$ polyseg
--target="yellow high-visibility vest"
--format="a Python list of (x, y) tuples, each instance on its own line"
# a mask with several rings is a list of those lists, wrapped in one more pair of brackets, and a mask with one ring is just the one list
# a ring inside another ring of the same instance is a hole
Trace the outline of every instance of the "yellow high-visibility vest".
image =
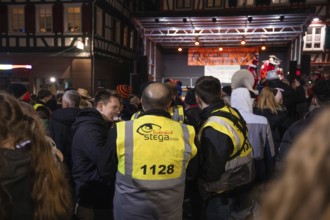
[(130, 185), (134, 181), (134, 187), (138, 186), (139, 188), (148, 189), (164, 189), (172, 187), (185, 181), (185, 174), (186, 168), (190, 159), (195, 156), (197, 149), (194, 143), (195, 136), (195, 132), (192, 126), (179, 123), (166, 117), (151, 115), (144, 115), (134, 120), (128, 121), (123, 121), (116, 124), (117, 128), (117, 141), (116, 139), (118, 163), (117, 181)]
[[(174, 120), (179, 122), (182, 123), (184, 122), (184, 111), (183, 106), (179, 105), (175, 106), (170, 107), (169, 112), (171, 114), (171, 118)], [(139, 111), (135, 113), (131, 116), (131, 120), (137, 119), (141, 113), (141, 111)]]
[[(216, 115), (217, 111), (222, 111), (233, 114), (237, 118), (241, 117), (235, 110), (227, 106), (225, 106), (222, 108), (214, 111), (212, 116), (207, 119), (202, 126), (199, 132), (198, 138), (201, 140), (201, 135), (203, 131), (206, 127), (211, 127), (216, 130), (230, 137), (234, 147), (229, 159), (226, 163), (225, 167), (225, 171), (222, 175), (220, 179), (211, 183), (205, 183), (203, 184), (206, 190), (210, 192), (215, 192), (220, 193), (234, 188), (241, 185), (251, 182), (254, 177), (253, 157), (253, 153), (252, 148), (247, 138), (247, 130), (244, 131), (240, 128), (236, 126), (232, 120), (226, 117), (218, 116)], [(203, 147), (203, 143), (201, 143), (201, 147)]]

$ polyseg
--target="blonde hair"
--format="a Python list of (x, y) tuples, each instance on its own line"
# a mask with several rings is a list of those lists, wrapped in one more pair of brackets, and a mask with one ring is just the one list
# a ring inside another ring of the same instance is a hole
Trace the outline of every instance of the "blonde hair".
[(277, 92), (281, 92), (269, 87), (264, 87), (266, 88), (263, 88), (260, 95), (259, 95), (256, 107), (262, 111), (265, 109), (269, 109), (272, 113), (277, 114), (277, 113), (281, 108), (281, 104), (276, 102), (274, 93)]
[(309, 126), (299, 137), (294, 143), (291, 150), (288, 155), (285, 162), (283, 175), (275, 182), (270, 187), (270, 191), (266, 193), (261, 207), (260, 220), (309, 220), (311, 219), (324, 220), (330, 219), (330, 176), (329, 178), (330, 169), (330, 107), (327, 107)]
[[(23, 105), (27, 114), (24, 114), (17, 100), (5, 92), (0, 92), (0, 144), (10, 138), (14, 139), (14, 145), (27, 140), (31, 142), (30, 146), (31, 160), (31, 166), (33, 177), (33, 187), (31, 190), (31, 196), (34, 210), (33, 211), (34, 215), (33, 219), (38, 220), (43, 220), (70, 219), (72, 208), (72, 201), (70, 189), (68, 181), (65, 177), (63, 167), (59, 166), (58, 162), (52, 153), (52, 150), (46, 137), (43, 126), (38, 118), (33, 115), (34, 112), (28, 113), (29, 107)], [(10, 210), (3, 210), (3, 198), (0, 198), (0, 208), (1, 212), (7, 212)], [(8, 213), (0, 213), (0, 219), (5, 216), (11, 216)]]

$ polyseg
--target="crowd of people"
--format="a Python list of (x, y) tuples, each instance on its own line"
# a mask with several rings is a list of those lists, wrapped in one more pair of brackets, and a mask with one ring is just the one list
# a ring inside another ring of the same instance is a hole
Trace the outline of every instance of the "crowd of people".
[(183, 99), (182, 82), (167, 79), (165, 83), (149, 82), (141, 86), (141, 96), (132, 94), (132, 88), (128, 85), (117, 85), (113, 90), (101, 89), (91, 96), (85, 88), (69, 88), (62, 94), (54, 94), (48, 89), (40, 89), (36, 95), (31, 95), (23, 84), (11, 84), (6, 91), (0, 91), (0, 219), (52, 219), (109, 220), (154, 219), (185, 220), (252, 219), (259, 220), (326, 219), (330, 218), (328, 193), (330, 189), (327, 176), (330, 151), (330, 116), (330, 74), (326, 72), (322, 77), (312, 78), (307, 84), (305, 79), (293, 79), (291, 84), (271, 72), (254, 87), (255, 81), (246, 71), (241, 70), (234, 74), (231, 86), (222, 87), (219, 79), (211, 76), (201, 76), (192, 88), (188, 90)]

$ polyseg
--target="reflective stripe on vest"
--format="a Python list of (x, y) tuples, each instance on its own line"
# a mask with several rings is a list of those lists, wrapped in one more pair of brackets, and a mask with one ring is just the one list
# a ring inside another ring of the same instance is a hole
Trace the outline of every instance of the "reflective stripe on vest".
[(36, 104), (32, 107), (36, 110), (40, 107), (45, 105), (38, 103)]
[[(215, 192), (220, 193), (225, 191), (230, 190), (238, 186), (251, 182), (254, 177), (253, 159), (253, 155), (252, 148), (247, 138), (247, 133), (245, 138), (244, 136), (243, 131), (239, 130), (234, 124), (233, 122), (225, 117), (217, 116), (210, 116), (202, 126), (200, 130), (198, 138), (201, 139), (201, 135), (203, 130), (207, 127), (211, 127), (216, 130), (230, 137), (233, 143), (234, 149), (230, 156), (234, 158), (227, 161), (225, 167), (225, 171), (222, 175), (220, 179), (216, 181), (203, 184), (206, 190), (210, 192)], [(236, 116), (239, 117), (234, 110), (230, 111), (228, 106), (228, 109), (222, 107), (221, 111), (230, 112)]]
[(135, 112), (131, 117), (131, 120), (137, 119), (141, 113), (141, 111), (139, 111)]
[(184, 111), (183, 106), (179, 105), (175, 105), (177, 106), (172, 106), (169, 111), (171, 115), (171, 117), (172, 119), (181, 123), (185, 122), (184, 121)]
[[(190, 159), (195, 155), (197, 150), (194, 144), (194, 139), (195, 135), (193, 127), (188, 125), (178, 123), (170, 119), (158, 116), (146, 115), (132, 121), (125, 121), (117, 123), (117, 148), (118, 164), (117, 181), (121, 182), (132, 187), (151, 190), (154, 189), (165, 189), (170, 188), (178, 184), (182, 184), (185, 180), (185, 170)], [(145, 123), (149, 121), (152, 123)]]

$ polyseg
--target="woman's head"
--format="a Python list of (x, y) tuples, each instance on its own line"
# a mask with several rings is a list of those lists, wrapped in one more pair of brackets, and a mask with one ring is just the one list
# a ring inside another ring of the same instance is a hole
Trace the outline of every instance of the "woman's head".
[[(5, 147), (15, 151), (17, 146), (20, 146), (20, 143), (29, 143), (28, 151), (31, 156), (31, 172), (33, 176), (33, 188), (27, 190), (30, 190), (34, 211), (35, 219), (66, 219), (66, 215), (69, 219), (71, 208), (71, 202), (69, 186), (67, 181), (64, 176), (64, 171), (53, 154), (52, 149), (46, 137), (44, 128), (40, 120), (35, 113), (29, 112), (32, 107), (23, 105), (24, 111), (17, 100), (10, 95), (4, 92), (0, 92), (0, 147)], [(0, 196), (0, 211), (3, 209), (2, 199)], [(3, 159), (0, 154), (0, 162)], [(9, 212), (11, 210), (3, 210)], [(0, 173), (1, 171), (2, 167), (0, 167)]]
[(0, 136), (0, 146), (2, 147), (4, 143), (10, 140), (12, 145), (11, 147), (14, 148), (15, 144), (23, 140), (29, 138), (30, 134), (28, 127), (31, 126), (27, 118), (22, 111), (18, 102), (14, 97), (4, 92), (0, 92), (0, 131), (1, 129)]
[(275, 89), (268, 87), (264, 87), (261, 92), (258, 98), (257, 107), (258, 108), (262, 110), (267, 109), (268, 109), (273, 113), (277, 113), (277, 112), (281, 107), (282, 102), (282, 98), (281, 91), (277, 89)]

